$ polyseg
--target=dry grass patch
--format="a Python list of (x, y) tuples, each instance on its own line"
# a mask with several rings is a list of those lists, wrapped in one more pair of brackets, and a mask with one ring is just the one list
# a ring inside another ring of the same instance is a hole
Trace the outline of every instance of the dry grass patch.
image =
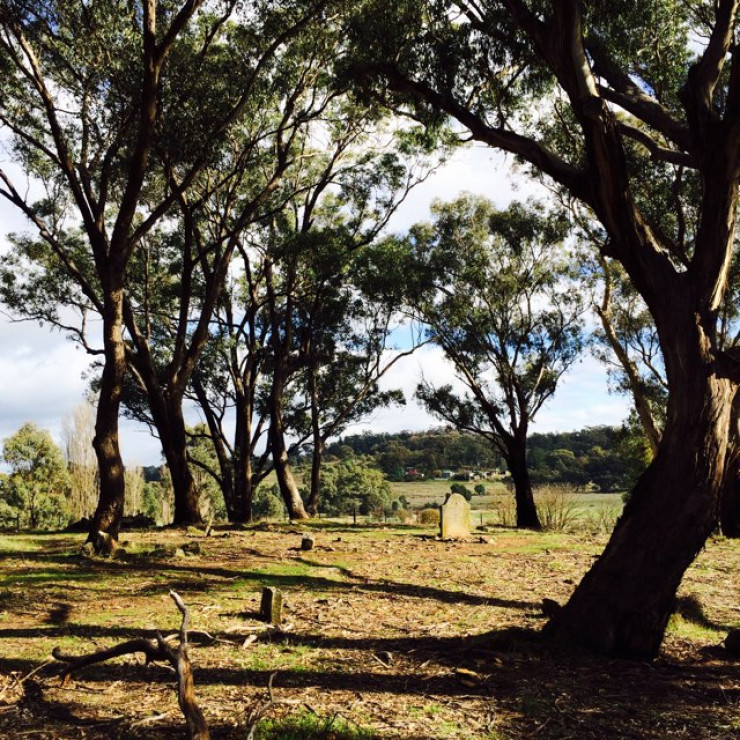
[[(325, 521), (309, 527), (315, 536), (315, 550), (300, 552), (301, 531), (289, 525), (238, 530), (200, 539), (201, 554), (160, 559), (137, 558), (123, 562), (88, 560), (76, 554), (83, 537), (0, 538), (0, 737), (73, 738), (184, 738), (184, 722), (176, 702), (172, 671), (129, 657), (84, 669), (63, 686), (57, 666), (44, 663), (55, 645), (70, 653), (85, 653), (136, 637), (152, 637), (156, 628), (177, 632), (179, 619), (167, 594), (176, 589), (191, 609), (193, 628), (213, 637), (191, 647), (197, 697), (216, 738), (245, 740), (252, 727), (257, 738), (332, 738), (336, 740), (470, 738), (732, 738), (740, 731), (740, 676), (718, 646), (727, 629), (740, 623), (737, 595), (740, 584), (740, 559), (735, 542), (713, 539), (686, 577), (678, 610), (660, 659), (651, 665), (562, 654), (541, 643), (537, 631), (545, 623), (539, 606), (543, 597), (563, 602), (605, 543), (604, 536), (493, 530), (491, 543), (447, 543), (421, 538), (427, 529), (342, 527)], [(257, 619), (261, 586), (282, 588), (286, 605), (282, 629), (272, 629)], [(139, 550), (188, 542), (185, 532), (169, 531), (126, 535)]]

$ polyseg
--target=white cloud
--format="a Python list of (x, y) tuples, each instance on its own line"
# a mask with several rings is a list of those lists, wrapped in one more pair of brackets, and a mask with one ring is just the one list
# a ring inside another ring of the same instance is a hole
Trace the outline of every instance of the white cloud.
[[(50, 430), (59, 440), (62, 420), (83, 399), (87, 385), (82, 376), (90, 361), (90, 357), (62, 336), (32, 324), (11, 324), (0, 317), (0, 429), (0, 441), (27, 420)], [(411, 193), (388, 227), (393, 231), (402, 231), (415, 222), (428, 219), (430, 202), (436, 198), (451, 200), (463, 190), (485, 195), (504, 208), (512, 199), (524, 199), (533, 194), (543, 195), (545, 191), (538, 185), (512, 174), (510, 159), (479, 144), (457, 150), (446, 165)], [(594, 360), (588, 358), (573, 370), (549, 405), (541, 411), (534, 429), (538, 431), (567, 430), (590, 425), (619, 423), (626, 415), (626, 399), (607, 395), (604, 369)], [(423, 372), (429, 381), (438, 385), (454, 381), (452, 368), (437, 349), (429, 347), (398, 363), (384, 380), (384, 388), (402, 387), (408, 399), (406, 407), (381, 410), (364, 422), (353, 426), (352, 433), (370, 429), (391, 432), (429, 428), (441, 423), (426, 412), (412, 397)], [(150, 436), (147, 429), (132, 422), (121, 420), (121, 445), (126, 464), (159, 464), (161, 457), (158, 441)], [(0, 202), (0, 259), (4, 249), (2, 234), (27, 228), (24, 218), (5, 203)]]
[[(620, 424), (628, 415), (629, 405), (626, 397), (608, 394), (605, 368), (594, 358), (587, 355), (563, 379), (554, 397), (540, 411), (531, 429), (538, 432), (569, 431), (589, 426)], [(415, 390), (422, 377), (435, 386), (450, 384), (460, 390), (463, 386), (455, 376), (453, 366), (445, 357), (441, 349), (427, 345), (409, 357), (400, 360), (382, 380), (383, 389), (399, 388), (403, 390), (407, 400), (406, 407), (392, 407), (376, 411), (371, 417), (348, 428), (345, 435), (367, 432), (392, 432), (425, 430), (443, 424), (440, 420), (427, 412), (414, 397)]]

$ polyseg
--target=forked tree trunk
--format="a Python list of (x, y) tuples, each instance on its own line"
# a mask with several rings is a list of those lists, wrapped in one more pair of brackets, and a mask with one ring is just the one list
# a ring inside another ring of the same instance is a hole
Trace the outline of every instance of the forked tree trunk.
[[(635, 658), (654, 658), (658, 652), (674, 603), (675, 594), (685, 571), (693, 561), (717, 525), (727, 459), (732, 396), (735, 388), (729, 381), (717, 378), (710, 362), (705, 360), (707, 345), (694, 323), (694, 328), (662, 338), (671, 390), (666, 424), (657, 456), (639, 480), (604, 552), (578, 586), (571, 599), (545, 628), (551, 635), (599, 652)], [(686, 339), (693, 336), (693, 347)]]
[(304, 506), (300, 492), (293, 476), (283, 432), (274, 430), (271, 425), (270, 434), (274, 468), (280, 492), (288, 512), (289, 519), (306, 519), (310, 518)]
[(99, 497), (87, 541), (96, 542), (99, 530), (106, 533), (118, 540), (125, 499), (125, 486), (124, 467), (120, 452), (118, 432), (120, 407), (124, 375), (126, 370), (125, 351), (122, 335), (122, 321), (123, 290), (110, 290), (106, 296), (103, 316), (104, 320), (104, 341), (105, 361), (102, 373), (93, 444), (98, 463), (100, 487)]
[(285, 437), (285, 432), (282, 414), (282, 396), (279, 386), (279, 378), (274, 378), (273, 383), (273, 390), (270, 397), (270, 420), (269, 437), (274, 469), (280, 492), (288, 512), (289, 519), (308, 519), (309, 515), (305, 508), (300, 492), (292, 473)]
[(253, 510), (254, 488), (252, 462), (252, 436), (253, 432), (252, 419), (254, 408), (251, 398), (244, 390), (244, 385), (239, 382), (236, 392), (236, 419), (235, 423), (233, 472), (234, 480), (234, 521), (238, 523), (250, 523), (253, 518)]
[(526, 445), (515, 440), (508, 446), (507, 463), (513, 480), (516, 505), (516, 528), (522, 528), (538, 530), (542, 529), (534, 499), (532, 486), (526, 459)]

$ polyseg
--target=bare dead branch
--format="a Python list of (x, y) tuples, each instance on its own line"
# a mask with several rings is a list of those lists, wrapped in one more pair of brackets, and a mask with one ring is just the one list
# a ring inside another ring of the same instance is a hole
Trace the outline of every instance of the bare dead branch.
[(175, 669), (178, 679), (178, 703), (185, 717), (190, 733), (191, 740), (210, 740), (210, 733), (204, 716), (195, 700), (194, 682), (191, 665), (187, 650), (188, 640), (189, 610), (177, 593), (171, 590), (170, 596), (183, 616), (179, 634), (181, 644), (176, 648), (171, 648), (159, 632), (154, 640), (140, 638), (124, 642), (111, 648), (80, 656), (72, 656), (63, 653), (58, 646), (52, 652), (53, 657), (67, 664), (63, 675), (65, 683), (72, 673), (86, 666), (104, 662), (112, 658), (131, 654), (144, 653), (147, 663), (158, 661), (167, 662)]

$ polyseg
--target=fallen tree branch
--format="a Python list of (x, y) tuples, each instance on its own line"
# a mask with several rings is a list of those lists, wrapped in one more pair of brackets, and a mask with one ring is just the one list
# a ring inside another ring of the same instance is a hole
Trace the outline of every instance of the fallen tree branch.
[(175, 669), (178, 679), (178, 703), (185, 717), (190, 733), (191, 740), (210, 740), (210, 734), (203, 714), (196, 702), (192, 669), (188, 653), (188, 639), (189, 611), (179, 595), (171, 590), (169, 595), (183, 616), (179, 633), (180, 643), (177, 648), (170, 647), (158, 631), (155, 641), (141, 638), (128, 641), (114, 647), (87, 655), (77, 656), (65, 655), (57, 646), (52, 652), (53, 657), (67, 664), (64, 673), (65, 683), (73, 672), (86, 666), (106, 661), (112, 658), (130, 654), (143, 653), (147, 663), (157, 661), (166, 661)]

